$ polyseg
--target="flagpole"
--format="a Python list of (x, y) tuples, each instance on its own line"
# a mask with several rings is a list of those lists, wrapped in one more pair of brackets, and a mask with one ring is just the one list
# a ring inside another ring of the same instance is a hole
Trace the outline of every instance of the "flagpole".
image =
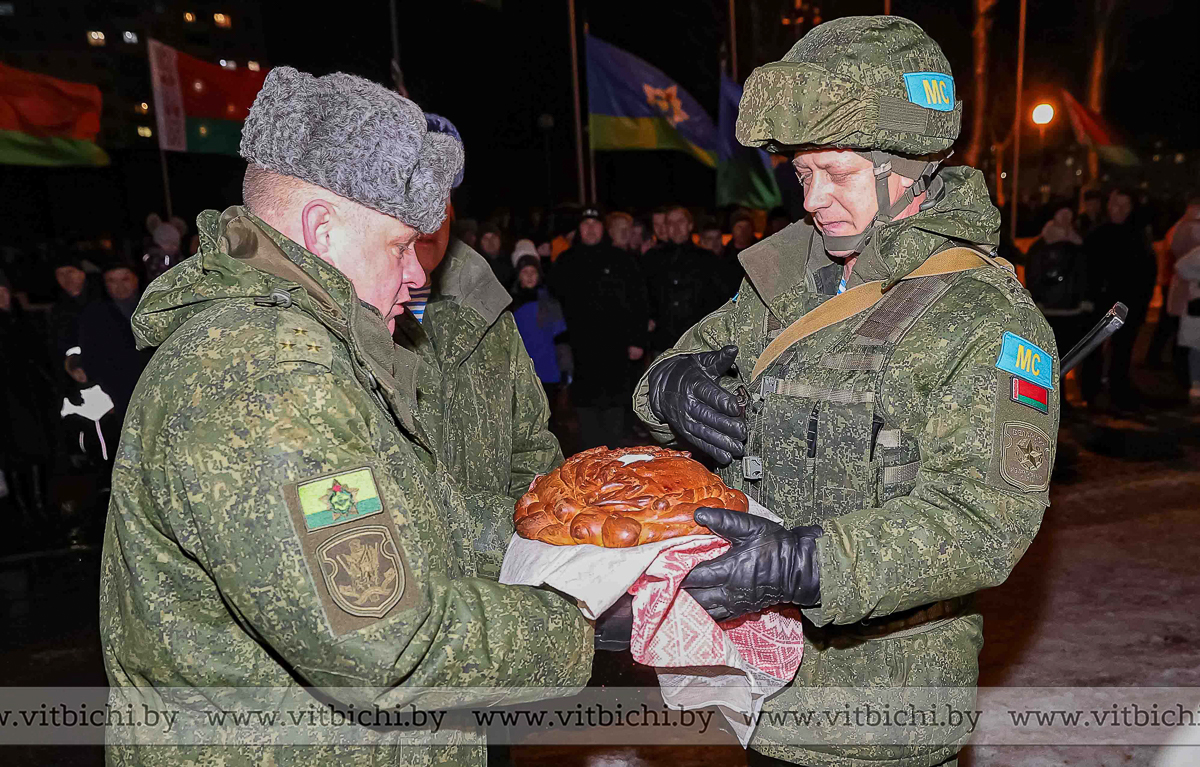
[(575, 0), (568, 0), (571, 64), (573, 82), (574, 110), (578, 188), (578, 199), (581, 204), (585, 204), (585, 172), (583, 154), (583, 138), (577, 44), (575, 8)]
[(736, 38), (736, 21), (735, 0), (729, 0), (730, 49), (730, 65), (731, 79), (738, 83), (737, 55)]
[(173, 217), (173, 213), (170, 187), (168, 169), (165, 153), (160, 141), (159, 148), (160, 161), (164, 188), (167, 218), (169, 219)]
[[(589, 124), (588, 133), (588, 165), (590, 172), (590, 195), (589, 204), (594, 206), (598, 205), (597, 184), (597, 171), (595, 159), (594, 143), (591, 134)], [(589, 25), (585, 20), (583, 27), (585, 35), (585, 40), (589, 32)]]
[(1022, 109), (1023, 73), (1024, 65), (1027, 0), (1020, 1), (1019, 19), (1018, 56), (1016, 80), (1016, 98), (1013, 131), (1014, 150), (1013, 155), (1013, 176), (1011, 192), (1010, 236), (1014, 241), (1016, 237), (1019, 203), (1020, 131), (1022, 118)]

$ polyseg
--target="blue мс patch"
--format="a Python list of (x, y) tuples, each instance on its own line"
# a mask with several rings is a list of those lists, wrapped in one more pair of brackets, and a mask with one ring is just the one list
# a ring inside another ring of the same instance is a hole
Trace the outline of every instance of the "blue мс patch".
[(909, 101), (920, 106), (940, 111), (952, 111), (955, 105), (954, 82), (952, 76), (935, 72), (904, 73), (904, 78)]
[(1011, 332), (1006, 332), (1003, 337), (1003, 343), (996, 367), (1020, 378), (1050, 390), (1054, 389), (1053, 376), (1053, 359), (1051, 355), (1033, 343)]

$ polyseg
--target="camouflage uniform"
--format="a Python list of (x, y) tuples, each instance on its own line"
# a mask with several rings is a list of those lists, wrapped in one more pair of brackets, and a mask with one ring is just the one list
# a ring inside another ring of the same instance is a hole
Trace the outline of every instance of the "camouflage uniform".
[(440, 462), (468, 496), (468, 509), (482, 513), (498, 512), (485, 519), (474, 515), (470, 537), (480, 555), (480, 575), (497, 576), (502, 555), (513, 532), (513, 502), (524, 494), (535, 476), (549, 472), (564, 460), (557, 439), (546, 429), (550, 413), (547, 398), (510, 312), (504, 311), (512, 299), (495, 278), (485, 259), (455, 237), (451, 239), (445, 258), (433, 275), (433, 291), (420, 324), (408, 312), (397, 321), (397, 341), (423, 359), (417, 386), (418, 420), (436, 444)]
[[(172, 704), (222, 704), (198, 688), (275, 688), (262, 694), (277, 701), (281, 688), (304, 700), (301, 684), (340, 704), (387, 709), (427, 700), (411, 688), (500, 688), (490, 695), (463, 689), (455, 700), (463, 706), (543, 697), (525, 687), (582, 687), (590, 672), (591, 630), (574, 605), (549, 591), (501, 585), (479, 577), (466, 532), (472, 525), (462, 497), (432, 466), (431, 443), (414, 419), (417, 358), (393, 344), (379, 313), (358, 300), (347, 278), (243, 209), (200, 215), (201, 254), (170, 270), (150, 287), (133, 319), (140, 344), (160, 347), (137, 387), (116, 460), (102, 568), (101, 618), (105, 665), (115, 700)], [(482, 764), (482, 742), (469, 727), (461, 733), (461, 745), (419, 748), (398, 744), (397, 733), (377, 732), (377, 746), (137, 748), (138, 732), (112, 727), (107, 758), (111, 764)]]
[[(847, 286), (880, 279), (888, 290), (876, 306), (801, 339), (750, 381), (756, 361), (778, 332), (836, 294), (843, 266), (830, 260), (819, 232), (802, 220), (740, 254), (747, 276), (734, 299), (690, 329), (663, 358), (738, 345), (738, 377), (721, 381), (728, 390), (744, 385), (748, 393), (746, 457), (720, 470), (722, 478), (782, 516), (786, 527), (819, 524), (820, 605), (805, 610), (806, 653), (794, 683), (766, 704), (766, 711), (804, 710), (817, 699), (836, 710), (870, 704), (880, 710), (890, 688), (932, 688), (925, 702), (972, 707), (983, 621), (970, 602), (972, 592), (1002, 583), (1034, 538), (1046, 506), (1060, 408), (1052, 390), (1046, 412), (1014, 398), (1014, 375), (998, 365), (1008, 332), (1046, 351), (1040, 367), (1057, 381), (1058, 363), (1052, 331), (1012, 273), (995, 267), (901, 281), (935, 252), (963, 244), (991, 253), (997, 244), (1000, 219), (978, 170), (962, 167), (942, 169), (919, 213), (880, 225), (859, 256)], [(960, 746), (898, 731), (900, 744), (847, 743), (848, 729), (828, 722), (800, 731), (782, 722), (762, 721), (750, 745), (764, 754), (807, 765), (934, 765), (953, 758)], [(634, 394), (635, 410), (661, 441), (675, 436), (649, 409), (647, 374)], [(904, 20), (857, 28), (851, 19), (843, 44), (880, 33), (880, 27)], [(773, 94), (751, 78), (745, 93), (769, 103)], [(742, 101), (742, 114), (751, 122), (771, 108)], [(761, 479), (753, 479), (754, 458), (762, 459)], [(956, 728), (950, 739), (964, 739), (968, 733)]]

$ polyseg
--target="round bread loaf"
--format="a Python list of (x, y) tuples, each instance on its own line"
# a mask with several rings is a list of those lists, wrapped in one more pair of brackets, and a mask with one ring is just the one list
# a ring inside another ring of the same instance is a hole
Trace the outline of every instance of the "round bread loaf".
[(696, 524), (692, 515), (698, 507), (717, 507), (746, 512), (749, 506), (745, 494), (727, 487), (721, 480), (687, 453), (658, 447), (634, 447), (611, 450), (600, 447), (577, 453), (557, 469), (537, 479), (517, 504), (514, 520), (517, 533), (525, 538), (557, 545), (591, 544), (610, 548), (629, 547), (708, 531)]

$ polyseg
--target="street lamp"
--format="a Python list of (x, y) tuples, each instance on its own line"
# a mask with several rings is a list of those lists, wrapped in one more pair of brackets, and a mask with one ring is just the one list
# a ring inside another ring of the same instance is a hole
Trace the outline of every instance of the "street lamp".
[(1040, 183), (1045, 165), (1044, 143), (1046, 126), (1051, 123), (1055, 115), (1054, 107), (1050, 103), (1043, 102), (1036, 105), (1033, 109), (1031, 115), (1032, 122), (1038, 126), (1039, 132), (1038, 177)]

